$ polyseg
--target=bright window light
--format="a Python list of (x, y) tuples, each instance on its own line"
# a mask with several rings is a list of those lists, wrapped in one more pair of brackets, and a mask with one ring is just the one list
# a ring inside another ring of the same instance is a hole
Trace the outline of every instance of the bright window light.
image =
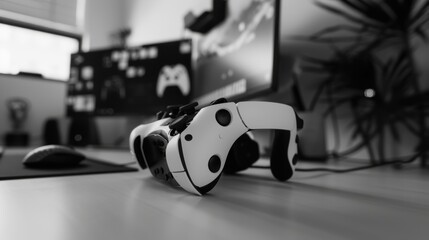
[(17, 74), (20, 72), (27, 72), (40, 74), (45, 78), (50, 79), (67, 81), (69, 79), (70, 63), (70, 55), (78, 51), (79, 47), (79, 41), (75, 38), (18, 27), (4, 24), (0, 24), (0, 73), (7, 74)]

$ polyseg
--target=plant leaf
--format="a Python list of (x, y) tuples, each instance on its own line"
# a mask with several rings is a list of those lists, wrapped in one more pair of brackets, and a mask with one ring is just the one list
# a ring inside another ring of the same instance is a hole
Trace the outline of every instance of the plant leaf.
[(329, 12), (333, 13), (342, 17), (350, 21), (366, 27), (370, 28), (370, 27), (378, 29), (381, 27), (379, 24), (371, 23), (367, 22), (361, 18), (356, 17), (350, 14), (349, 13), (335, 7), (333, 7), (324, 3), (318, 2), (316, 2), (316, 5)]
[(422, 20), (423, 17), (426, 16), (429, 10), (429, 1), (426, 1), (419, 9), (411, 18), (410, 20), (410, 24), (413, 25), (417, 23)]
[(428, 37), (426, 33), (422, 28), (423, 27), (420, 27), (416, 28), (414, 32), (418, 35), (416, 36), (418, 36), (426, 42), (428, 41)]

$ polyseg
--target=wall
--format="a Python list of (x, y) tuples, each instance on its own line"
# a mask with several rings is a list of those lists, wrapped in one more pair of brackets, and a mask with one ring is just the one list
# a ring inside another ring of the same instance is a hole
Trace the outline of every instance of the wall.
[(65, 82), (42, 80), (38, 78), (13, 76), (7, 75), (0, 75), (0, 128), (1, 142), (3, 142), (3, 135), (11, 130), (11, 122), (9, 119), (9, 113), (6, 104), (8, 99), (16, 97), (24, 98), (28, 100), (30, 104), (28, 118), (24, 125), (24, 130), (30, 133), (31, 137), (31, 144), (36, 145), (40, 144), (42, 140), (41, 138), (44, 121), (50, 117), (58, 117), (62, 118), (64, 115), (64, 108), (65, 104), (64, 99), (66, 88)]
[[(83, 31), (84, 35), (84, 43), (83, 50), (86, 51), (112, 47), (114, 43), (112, 37), (112, 33), (121, 29), (127, 27), (126, 18), (127, 20), (127, 8), (128, 0), (123, 1), (113, 0), (86, 0), (85, 17), (85, 22)], [(127, 144), (128, 133), (130, 132), (129, 127), (127, 127), (127, 119), (120, 117), (98, 117), (96, 120), (100, 136), (100, 141), (102, 145), (109, 146), (115, 146), (119, 145), (126, 146)]]
[(211, 9), (212, 0), (182, 0), (178, 1), (172, 0), (149, 0), (145, 1), (137, 0), (128, 0), (127, 17), (127, 25), (132, 29), (132, 33), (129, 39), (129, 45), (133, 46), (143, 44), (173, 40), (182, 38), (184, 34), (184, 26), (183, 19), (186, 14), (190, 11), (197, 15), (203, 12), (203, 11)]
[(108, 0), (86, 0), (85, 19), (83, 28), (84, 38), (84, 50), (91, 50), (103, 48), (107, 48), (112, 46), (112, 42), (111, 33), (120, 29), (126, 27), (127, 11), (127, 5), (128, 1)]

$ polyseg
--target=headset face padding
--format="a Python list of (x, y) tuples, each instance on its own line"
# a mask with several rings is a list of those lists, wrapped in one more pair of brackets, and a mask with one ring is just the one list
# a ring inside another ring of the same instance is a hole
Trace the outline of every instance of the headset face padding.
[[(250, 137), (251, 136), (247, 133), (241, 136), (232, 146), (227, 158), (223, 172), (227, 174), (233, 174), (245, 170), (253, 165), (258, 160), (260, 156), (258, 143)], [(274, 140), (272, 144), (272, 150), (270, 160), (270, 168), (273, 175), (278, 181), (284, 181), (290, 178), (293, 173), (293, 169), (289, 165), (287, 160), (288, 156), (288, 151), (286, 147), (290, 140), (290, 132), (285, 130), (274, 130)], [(292, 163), (296, 164), (296, 158), (294, 158)]]
[(248, 133), (245, 133), (236, 140), (228, 154), (228, 155), (223, 172), (229, 174), (233, 174), (237, 172), (242, 171), (248, 168), (254, 164), (258, 160), (260, 156), (258, 143), (251, 138)]

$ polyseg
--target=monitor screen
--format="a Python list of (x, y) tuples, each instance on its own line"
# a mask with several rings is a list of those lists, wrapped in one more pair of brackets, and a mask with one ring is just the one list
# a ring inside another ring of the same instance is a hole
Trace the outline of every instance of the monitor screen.
[(191, 69), (192, 47), (191, 40), (180, 40), (176, 41), (159, 43), (124, 49), (116, 48), (72, 54), (71, 59), (71, 73), (68, 85), (67, 108), (67, 115), (72, 116), (80, 114), (102, 116), (139, 115), (148, 115), (153, 114), (169, 105), (184, 104), (190, 102), (192, 73)]
[(277, 82), (278, 24), (279, 0), (237, 0), (228, 2), (226, 19), (208, 33), (197, 40), (194, 48), (195, 66), (194, 96), (199, 103), (205, 104), (215, 99), (222, 97), (235, 101), (249, 99), (268, 92), (275, 90)]

